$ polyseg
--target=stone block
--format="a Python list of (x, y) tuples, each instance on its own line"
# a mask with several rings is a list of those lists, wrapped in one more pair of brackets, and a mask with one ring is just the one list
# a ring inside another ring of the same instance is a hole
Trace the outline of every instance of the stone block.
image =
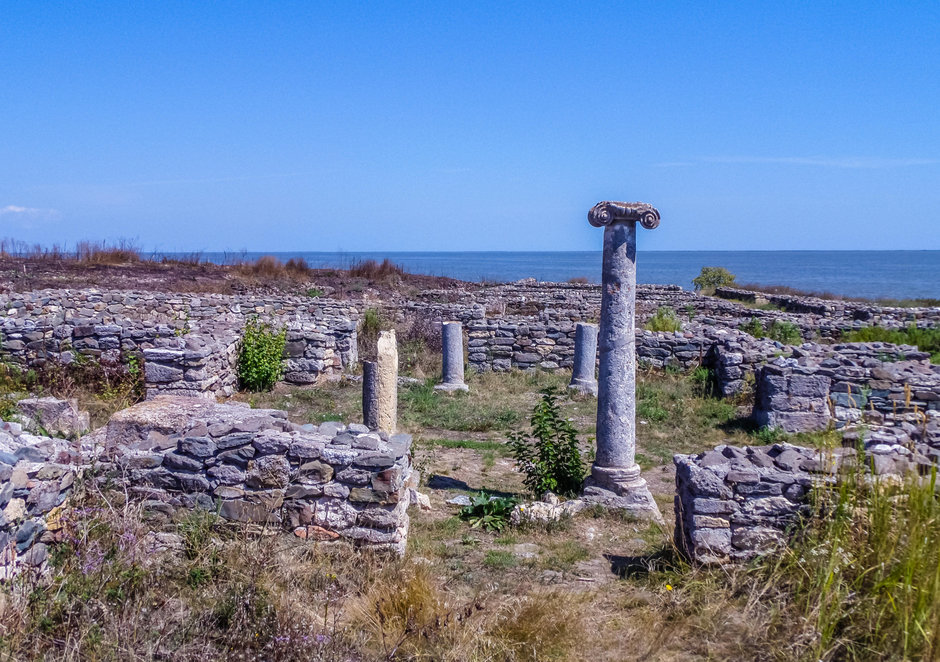
[(248, 464), (245, 482), (248, 487), (257, 488), (281, 488), (288, 485), (290, 478), (290, 464), (285, 456), (269, 455), (250, 460)]

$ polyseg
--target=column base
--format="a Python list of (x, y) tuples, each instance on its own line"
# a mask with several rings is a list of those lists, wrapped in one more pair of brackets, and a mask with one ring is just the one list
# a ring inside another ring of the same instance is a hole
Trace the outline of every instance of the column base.
[(570, 390), (579, 392), (583, 395), (589, 394), (596, 397), (598, 392), (598, 384), (596, 380), (572, 379), (567, 388)]
[(599, 504), (611, 509), (623, 510), (643, 519), (650, 519), (663, 525), (664, 520), (646, 482), (640, 475), (640, 469), (637, 464), (630, 468), (614, 467), (603, 467), (595, 465), (585, 483), (581, 498), (586, 502)]
[(434, 389), (437, 390), (450, 392), (459, 391), (468, 391), (469, 389), (468, 385), (464, 383), (442, 383), (434, 386)]

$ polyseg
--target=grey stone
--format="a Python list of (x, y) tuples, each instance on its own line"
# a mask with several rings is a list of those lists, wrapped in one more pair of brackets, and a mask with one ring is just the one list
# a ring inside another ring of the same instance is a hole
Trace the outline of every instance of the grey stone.
[(202, 437), (185, 437), (178, 442), (178, 452), (186, 454), (195, 457), (204, 458), (212, 456), (217, 450), (217, 445), (213, 440), (206, 436)]
[(290, 477), (290, 465), (286, 457), (274, 455), (259, 457), (248, 462), (245, 484), (249, 487), (256, 488), (279, 488), (284, 487), (288, 484)]

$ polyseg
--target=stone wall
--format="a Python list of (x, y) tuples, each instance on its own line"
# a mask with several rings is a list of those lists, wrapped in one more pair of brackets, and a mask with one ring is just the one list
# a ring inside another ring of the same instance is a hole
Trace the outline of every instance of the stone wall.
[(252, 409), (177, 397), (161, 397), (117, 413), (103, 432), (105, 468), (114, 467), (130, 487), (130, 493), (148, 509), (171, 517), (177, 507), (217, 509), (224, 519), (283, 527), (304, 539), (345, 540), (358, 546), (403, 553), (408, 530), (409, 488), (414, 487), (410, 459), (411, 435), (400, 434), (387, 438), (354, 423), (347, 428), (337, 423), (301, 426), (290, 423), (284, 411)]
[(30, 434), (18, 423), (0, 421), (0, 544), (0, 579), (9, 579), (26, 567), (42, 569), (47, 562), (49, 547), (56, 539), (54, 517), (55, 512), (66, 500), (79, 474), (83, 455), (82, 443)]
[[(714, 450), (694, 455), (676, 455), (675, 540), (678, 547), (692, 560), (707, 564), (746, 560), (773, 550), (787, 541), (794, 529), (808, 512), (808, 497), (812, 489), (834, 484), (849, 471), (872, 481), (874, 476), (898, 477), (908, 475), (929, 477), (940, 457), (937, 444), (918, 443), (912, 446), (898, 439), (889, 439), (866, 430), (857, 430), (845, 435), (843, 447), (821, 451), (785, 443), (759, 447), (718, 446)], [(940, 425), (940, 412), (930, 412), (933, 422)]]
[[(22, 313), (0, 319), (0, 359), (33, 368), (40, 367), (50, 360), (70, 364), (79, 354), (105, 362), (121, 363), (131, 354), (143, 359), (148, 394), (152, 397), (156, 393), (216, 395), (231, 395), (236, 385), (235, 360), (245, 318), (201, 321), (186, 320), (173, 326), (164, 322), (156, 322), (145, 315), (145, 320), (108, 317), (108, 321), (63, 316), (47, 312), (37, 317), (27, 317)], [(285, 381), (296, 384), (311, 384), (323, 377), (339, 375), (358, 361), (356, 323), (346, 318), (301, 319), (261, 317), (287, 327), (287, 342), (283, 367)]]
[[(874, 343), (838, 345), (813, 353), (797, 348), (790, 358), (780, 357), (759, 368), (757, 373), (754, 418), (758, 424), (780, 428), (789, 433), (823, 430), (830, 426), (838, 428), (861, 422), (873, 428), (898, 428), (908, 437), (936, 435), (940, 446), (940, 431), (932, 432), (929, 426), (931, 412), (940, 413), (940, 366), (930, 365), (927, 354), (907, 351), (903, 360), (893, 362), (871, 357), (874, 351), (883, 359), (886, 347), (873, 347)], [(892, 351), (902, 349), (889, 346)]]
[(787, 540), (790, 529), (806, 511), (805, 496), (814, 483), (810, 471), (823, 465), (823, 458), (812, 450), (784, 444), (776, 444), (771, 447), (744, 447), (720, 446), (711, 451), (697, 455), (676, 455), (675, 543), (691, 560), (705, 564), (747, 560), (773, 549)]
[[(304, 540), (345, 541), (357, 547), (400, 554), (404, 553), (409, 523), (407, 508), (415, 497), (417, 475), (412, 472), (410, 456), (411, 436), (404, 434), (388, 437), (370, 432), (363, 426), (332, 423), (299, 426), (288, 422), (285, 412), (219, 404), (190, 397), (161, 396), (117, 413), (106, 427), (75, 441), (29, 434), (19, 422), (0, 422), (0, 579), (8, 579), (27, 567), (44, 571), (51, 545), (59, 541), (60, 515), (79, 477), (123, 490), (155, 521), (173, 517), (179, 509), (201, 508), (216, 512), (228, 520), (283, 529)], [(78, 425), (88, 416), (77, 416)]]
[(830, 300), (813, 297), (758, 292), (729, 287), (718, 287), (715, 293), (717, 297), (740, 300), (756, 304), (770, 304), (779, 308), (786, 312), (804, 315), (812, 315), (837, 321), (842, 328), (856, 328), (875, 325), (890, 328), (902, 328), (912, 323), (921, 327), (940, 327), (940, 307), (900, 307), (882, 306), (867, 302), (840, 300)]
[(0, 310), (6, 318), (46, 319), (53, 324), (71, 320), (81, 320), (93, 324), (107, 324), (122, 320), (126, 320), (183, 326), (186, 321), (243, 322), (246, 317), (254, 315), (275, 319), (319, 319), (333, 317), (358, 319), (360, 309), (350, 302), (327, 299), (281, 295), (239, 295), (168, 293), (143, 291), (79, 289), (64, 289), (0, 294)]

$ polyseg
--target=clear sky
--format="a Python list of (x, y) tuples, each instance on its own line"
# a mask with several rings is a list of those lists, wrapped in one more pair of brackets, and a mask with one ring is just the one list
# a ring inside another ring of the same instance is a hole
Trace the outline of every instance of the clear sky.
[(940, 249), (940, 2), (612, 2), (233, 2), (38, 2), (5, 0), (0, 8), (0, 235), (49, 244), (101, 238), (135, 238), (148, 250), (593, 250), (601, 246), (601, 231), (587, 225), (586, 211), (600, 199), (649, 201), (661, 209), (662, 225), (639, 239), (646, 250), (745, 249)]

